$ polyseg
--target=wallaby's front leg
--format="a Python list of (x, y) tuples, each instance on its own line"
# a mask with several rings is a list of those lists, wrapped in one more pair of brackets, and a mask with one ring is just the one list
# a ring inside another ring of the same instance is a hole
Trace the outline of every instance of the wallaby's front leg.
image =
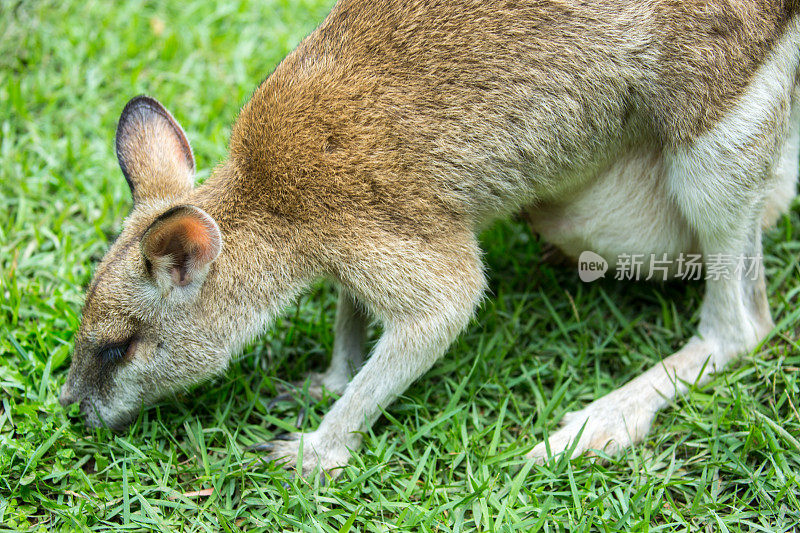
[[(318, 400), (322, 400), (325, 390), (340, 396), (350, 380), (360, 367), (363, 361), (363, 349), (368, 321), (368, 316), (347, 289), (340, 288), (334, 330), (335, 335), (331, 361), (328, 368), (325, 372), (309, 372), (303, 380), (293, 382), (292, 386), (298, 389), (303, 389), (308, 381), (308, 394)], [(294, 399), (294, 393), (290, 390), (286, 390), (271, 400), (269, 405), (273, 406), (282, 401), (290, 401)]]
[(469, 321), (483, 292), (485, 284), (476, 244), (472, 240), (455, 248), (452, 242), (442, 245), (450, 252), (434, 249), (416, 250), (396, 255), (404, 250), (393, 249), (388, 252), (392, 257), (380, 257), (371, 262), (372, 270), (362, 279), (380, 285), (359, 287), (359, 291), (384, 325), (384, 331), (368, 360), (358, 372), (324, 418), (316, 432), (290, 434), (287, 438), (262, 444), (253, 449), (269, 452), (268, 459), (284, 462), (286, 466), (295, 466), (301, 445), (303, 450), (303, 475), (311, 473), (318, 465), (335, 477), (348, 461), (351, 451), (359, 447), (362, 433), (370, 428), (381, 412), (414, 381), (430, 368)]
[(368, 318), (364, 310), (346, 289), (340, 288), (335, 325), (335, 336), (331, 362), (327, 370), (323, 373), (313, 373), (309, 374), (310, 383), (309, 392), (315, 398), (322, 398), (323, 389), (341, 395), (352, 377), (356, 374), (363, 362), (363, 350), (368, 322)]

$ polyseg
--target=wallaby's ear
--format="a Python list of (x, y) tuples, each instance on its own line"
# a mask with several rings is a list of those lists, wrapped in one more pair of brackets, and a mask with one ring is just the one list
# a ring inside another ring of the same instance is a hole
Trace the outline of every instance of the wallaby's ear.
[(148, 269), (159, 285), (164, 286), (174, 285), (183, 286), (204, 278), (210, 265), (218, 256), (222, 247), (222, 240), (219, 228), (213, 218), (200, 208), (187, 205), (171, 208), (157, 218), (144, 233), (141, 243), (141, 250), (147, 262)]
[(116, 151), (120, 167), (130, 187), (135, 203), (145, 200), (185, 194), (193, 187), (195, 168), (194, 156), (184, 132), (172, 115), (155, 99), (145, 96), (137, 96), (128, 102), (121, 115), (116, 129)]

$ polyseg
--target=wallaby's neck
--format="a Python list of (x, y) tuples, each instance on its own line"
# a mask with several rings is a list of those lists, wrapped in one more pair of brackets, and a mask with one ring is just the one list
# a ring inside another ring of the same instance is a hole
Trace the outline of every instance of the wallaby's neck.
[(235, 353), (254, 338), (262, 333), (274, 320), (319, 274), (319, 264), (307, 255), (303, 243), (308, 240), (296, 226), (281, 221), (274, 216), (251, 213), (231, 184), (237, 179), (232, 165), (222, 163), (204, 184), (194, 190), (187, 201), (206, 211), (218, 223), (223, 239), (222, 251), (212, 267), (207, 285), (213, 288), (213, 298), (209, 294), (208, 303), (210, 311), (222, 304), (228, 309), (237, 309), (240, 317), (227, 333), (231, 353)]

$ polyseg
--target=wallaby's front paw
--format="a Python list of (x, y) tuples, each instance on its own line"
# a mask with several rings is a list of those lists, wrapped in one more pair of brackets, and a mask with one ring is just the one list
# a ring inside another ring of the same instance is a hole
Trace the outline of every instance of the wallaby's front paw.
[(332, 376), (327, 373), (309, 372), (304, 380), (291, 382), (288, 386), (280, 387), (279, 394), (272, 399), (268, 405), (270, 409), (280, 402), (294, 400), (299, 392), (306, 390), (308, 395), (315, 400), (319, 401), (323, 399), (326, 392), (329, 397), (332, 393), (337, 396), (342, 394), (347, 384), (346, 380), (342, 383), (336, 376)]
[[(637, 404), (613, 405), (613, 399), (606, 396), (579, 411), (567, 413), (563, 418), (561, 428), (549, 435), (549, 440), (538, 443), (525, 457), (540, 463), (550, 458), (571, 450), (570, 458), (575, 458), (581, 455), (594, 456), (598, 450), (608, 455), (614, 455), (640, 441), (649, 430), (655, 415), (655, 410)], [(548, 443), (550, 452), (546, 451)]]
[(309, 395), (318, 400), (322, 399), (325, 392), (332, 394), (338, 397), (343, 393), (350, 380), (350, 375), (338, 372), (332, 372), (329, 370), (324, 373), (312, 372), (308, 373), (305, 379), (309, 382), (308, 389)]
[(340, 473), (349, 460), (350, 454), (347, 447), (335, 445), (331, 442), (318, 442), (322, 440), (315, 431), (310, 433), (290, 433), (281, 435), (270, 441), (254, 445), (248, 449), (252, 452), (266, 452), (259, 461), (272, 462), (280, 464), (288, 469), (298, 469), (302, 449), (302, 459), (301, 476), (306, 477), (318, 470), (321, 474), (323, 471), (335, 479)]
[(325, 374), (317, 372), (309, 372), (303, 381), (295, 382), (294, 385), (301, 390), (306, 390), (307, 386), (307, 392), (310, 397), (318, 401), (323, 399), (324, 393), (325, 390), (339, 394), (337, 391), (334, 391), (327, 387), (324, 382)]

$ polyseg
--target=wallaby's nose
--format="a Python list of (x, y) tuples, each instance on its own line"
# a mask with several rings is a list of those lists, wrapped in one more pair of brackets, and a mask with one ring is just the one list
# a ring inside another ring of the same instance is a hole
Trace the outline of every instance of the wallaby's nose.
[(59, 399), (59, 403), (65, 408), (72, 404), (77, 402), (78, 400), (74, 395), (72, 390), (67, 383), (62, 388)]

